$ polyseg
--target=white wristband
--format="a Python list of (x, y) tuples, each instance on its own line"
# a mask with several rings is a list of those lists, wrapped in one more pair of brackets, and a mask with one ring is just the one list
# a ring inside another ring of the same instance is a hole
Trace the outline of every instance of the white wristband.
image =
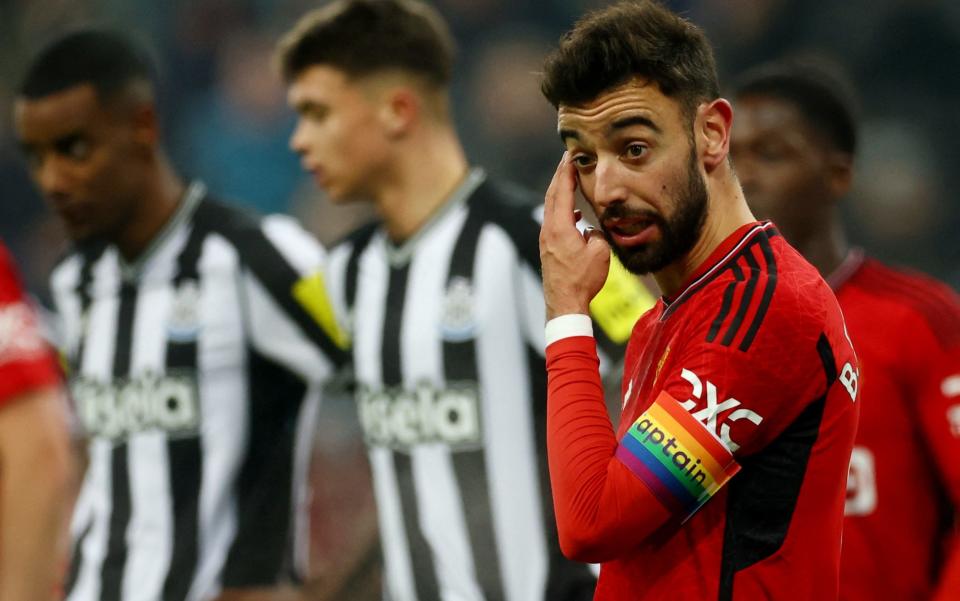
[(593, 337), (593, 331), (592, 320), (589, 315), (581, 314), (564, 314), (556, 317), (548, 321), (545, 327), (545, 331), (546, 345), (548, 346), (557, 341), (565, 338), (577, 336), (588, 336)]

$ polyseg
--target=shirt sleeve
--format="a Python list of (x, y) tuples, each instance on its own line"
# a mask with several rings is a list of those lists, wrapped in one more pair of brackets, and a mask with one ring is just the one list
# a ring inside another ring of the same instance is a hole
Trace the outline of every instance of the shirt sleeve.
[[(711, 499), (739, 470), (738, 459), (763, 449), (811, 403), (832, 393), (848, 395), (850, 404), (856, 401), (856, 389), (835, 388), (839, 372), (855, 380), (856, 358), (842, 331), (823, 332), (809, 322), (798, 331), (790, 324), (780, 329), (784, 338), (768, 337), (748, 351), (706, 340), (710, 324), (693, 324), (679, 335), (675, 345), (667, 345), (652, 389), (659, 391), (653, 399), (635, 399), (635, 403), (644, 409), (616, 437), (604, 411), (592, 337), (582, 330), (558, 337), (547, 349), (549, 381), (548, 442), (552, 482), (561, 534), (590, 541), (591, 562), (617, 556), (618, 552), (641, 543), (654, 529), (668, 519), (684, 521)], [(635, 393), (629, 382), (625, 391), (629, 403)]]
[(251, 344), (258, 352), (292, 370), (308, 382), (319, 383), (329, 378), (334, 370), (345, 363), (349, 339), (338, 319), (328, 293), (324, 264), (325, 254), (321, 245), (291, 218), (271, 215), (262, 222), (262, 236), (252, 236), (244, 250), (249, 258), (244, 263), (241, 280), (247, 306)]
[(0, 407), (28, 391), (57, 383), (58, 376), (56, 367), (51, 353), (39, 330), (36, 313), (24, 295), (9, 256), (4, 249), (0, 247)]

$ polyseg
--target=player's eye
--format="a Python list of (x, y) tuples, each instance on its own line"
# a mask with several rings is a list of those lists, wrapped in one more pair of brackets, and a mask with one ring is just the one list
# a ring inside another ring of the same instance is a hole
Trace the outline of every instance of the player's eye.
[(71, 159), (81, 161), (88, 158), (91, 150), (91, 146), (88, 140), (81, 136), (77, 135), (67, 137), (57, 141), (55, 147), (57, 152), (62, 155)]
[(588, 155), (584, 154), (576, 154), (570, 159), (576, 168), (581, 169), (587, 168), (591, 166), (594, 162), (594, 158)]
[(628, 145), (625, 150), (625, 155), (629, 158), (634, 159), (641, 158), (646, 153), (648, 149), (646, 145), (639, 143), (634, 142)]

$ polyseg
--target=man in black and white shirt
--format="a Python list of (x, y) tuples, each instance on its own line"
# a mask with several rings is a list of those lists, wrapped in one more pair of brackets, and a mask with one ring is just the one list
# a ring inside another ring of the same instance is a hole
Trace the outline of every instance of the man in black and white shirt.
[(74, 544), (66, 591), (68, 601), (206, 600), (233, 589), (265, 588), (296, 582), (304, 573), (309, 449), (322, 385), (340, 361), (346, 340), (337, 328), (319, 269), (324, 259), (321, 247), (294, 222), (286, 217), (255, 218), (212, 199), (200, 183), (184, 184), (161, 152), (150, 64), (141, 50), (117, 32), (89, 29), (66, 34), (42, 50), (28, 69), (15, 104), (16, 130), (36, 183), (61, 218), (76, 246), (53, 271), (52, 288), (63, 331), (77, 413), (88, 437), (89, 463), (71, 526)]
[[(344, 317), (352, 339), (358, 410), (369, 449), (385, 563), (385, 594), (390, 601), (592, 599), (595, 580), (588, 566), (565, 561), (559, 551), (548, 486), (545, 441), (544, 301), (539, 276), (537, 199), (487, 177), (481, 168), (470, 168), (451, 121), (448, 92), (453, 46), (441, 17), (423, 3), (404, 0), (340, 0), (305, 16), (280, 44), (279, 60), (289, 86), (288, 99), (301, 116), (290, 144), (333, 202), (372, 199), (383, 222), (359, 230), (330, 252), (330, 298)], [(609, 350), (615, 354), (649, 297), (637, 282), (620, 278), (598, 303)]]

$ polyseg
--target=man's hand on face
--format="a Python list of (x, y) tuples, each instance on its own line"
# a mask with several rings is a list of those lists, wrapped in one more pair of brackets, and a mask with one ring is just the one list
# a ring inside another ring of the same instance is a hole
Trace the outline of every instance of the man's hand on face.
[(540, 250), (543, 285), (548, 320), (560, 315), (577, 313), (588, 314), (590, 302), (603, 286), (607, 276), (610, 262), (610, 249), (601, 232), (588, 228), (582, 235), (575, 225), (580, 218), (579, 211), (574, 211), (577, 182), (575, 169), (567, 153), (564, 154), (545, 196), (544, 217), (540, 235)]

